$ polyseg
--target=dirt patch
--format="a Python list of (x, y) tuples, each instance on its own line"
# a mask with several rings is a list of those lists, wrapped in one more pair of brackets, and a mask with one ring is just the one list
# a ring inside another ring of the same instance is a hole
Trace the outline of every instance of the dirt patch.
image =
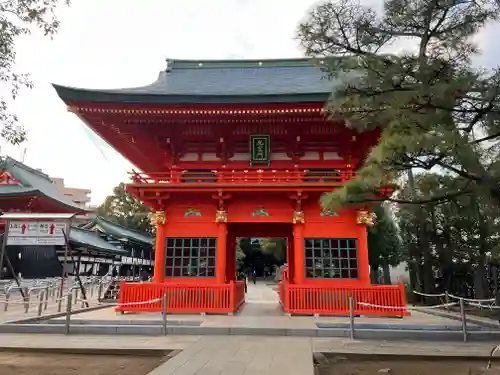
[(329, 363), (322, 363), (317, 365), (318, 375), (381, 375), (385, 374), (390, 375), (500, 375), (500, 363), (496, 362), (492, 363), (491, 369), (486, 369), (488, 360), (472, 361), (459, 359), (455, 360), (425, 359), (379, 359), (347, 358), (340, 355), (327, 357)]
[(5, 352), (0, 354), (0, 375), (111, 375), (145, 375), (157, 367), (166, 360), (164, 356), (139, 356), (68, 354), (28, 353)]

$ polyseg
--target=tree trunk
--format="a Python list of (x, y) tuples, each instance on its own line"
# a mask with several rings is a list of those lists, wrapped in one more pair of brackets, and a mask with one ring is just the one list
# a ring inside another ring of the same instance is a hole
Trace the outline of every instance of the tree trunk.
[(408, 263), (409, 277), (409, 302), (415, 302), (419, 300), (419, 298), (415, 295), (414, 291), (420, 291), (417, 280), (417, 267), (415, 263), (415, 262), (410, 259)]
[(482, 299), (486, 298), (485, 289), (485, 280), (486, 274), (484, 264), (484, 262), (479, 261), (479, 262), (478, 266), (474, 269), (474, 282), (475, 298)]
[[(426, 220), (422, 206), (418, 205), (415, 208), (415, 214), (418, 226), (418, 249), (423, 263), (422, 267), (418, 267), (419, 273), (419, 280), (422, 284), (424, 293), (430, 294), (434, 293), (435, 285), (432, 264), (432, 258), (428, 238)], [(410, 188), (412, 198), (416, 199), (416, 193), (414, 177), (411, 168), (408, 172), (408, 184)]]
[(453, 257), (452, 255), (453, 251), (451, 241), (450, 228), (446, 228), (443, 230), (444, 236), (444, 243), (441, 250), (440, 256), (440, 260), (442, 271), (443, 278), (442, 289), (440, 292), (453, 292), (452, 289), (453, 263)]
[(370, 279), (372, 284), (379, 284), (379, 267), (370, 266)]
[(479, 233), (479, 255), (477, 261), (477, 267), (474, 271), (474, 285), (476, 298), (482, 299), (486, 298), (486, 281), (486, 272), (485, 268), (486, 260), (486, 253), (489, 251), (487, 242), (488, 232), (487, 228), (485, 225), (484, 220), (479, 203), (476, 196), (472, 194), (472, 203), (476, 211)]
[(383, 264), (382, 268), (383, 272), (383, 282), (385, 285), (389, 285), (391, 284), (391, 280), (390, 267), (388, 264)]

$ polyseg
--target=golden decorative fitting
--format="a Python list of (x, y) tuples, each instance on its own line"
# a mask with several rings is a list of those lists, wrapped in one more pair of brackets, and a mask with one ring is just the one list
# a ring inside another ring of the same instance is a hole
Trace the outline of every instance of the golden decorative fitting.
[(227, 223), (228, 219), (227, 211), (223, 209), (218, 209), (216, 212), (216, 223)]
[(151, 224), (154, 225), (166, 224), (167, 221), (166, 216), (164, 211), (156, 211), (156, 212), (151, 214), (150, 216)]
[(357, 216), (356, 220), (357, 224), (359, 224), (366, 225), (371, 227), (375, 225), (377, 217), (375, 213), (367, 211), (368, 210), (361, 210), (357, 212)]
[(303, 210), (294, 210), (292, 219), (292, 223), (295, 224), (304, 224), (305, 222), (305, 215)]

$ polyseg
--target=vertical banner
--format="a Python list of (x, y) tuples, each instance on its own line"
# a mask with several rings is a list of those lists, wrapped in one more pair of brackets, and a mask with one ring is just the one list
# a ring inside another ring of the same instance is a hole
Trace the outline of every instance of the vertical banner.
[(270, 162), (270, 139), (269, 135), (251, 135), (250, 138), (251, 163), (251, 165), (258, 164), (263, 164), (268, 166)]

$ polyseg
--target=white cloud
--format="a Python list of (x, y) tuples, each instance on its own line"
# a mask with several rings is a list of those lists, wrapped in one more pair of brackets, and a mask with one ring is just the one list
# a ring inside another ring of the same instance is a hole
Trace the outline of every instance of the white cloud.
[(36, 86), (33, 90), (23, 92), (13, 107), (29, 132), (29, 141), (20, 148), (4, 146), (3, 150), (17, 158), (21, 157), (23, 148), (27, 148), (25, 162), (29, 165), (43, 170), (53, 176), (64, 177), (67, 185), (92, 189), (93, 203), (100, 203), (115, 185), (126, 178), (126, 173), (132, 166), (95, 136), (73, 115), (68, 113), (49, 83), (88, 88), (111, 88), (146, 85), (154, 81), (159, 71), (165, 68), (165, 58), (267, 58), (294, 57), (302, 55), (294, 38), (296, 26), (315, 2), (311, 0), (213, 0), (209, 2), (198, 0), (179, 1), (159, 0), (126, 1), (120, 0), (73, 0), (72, 7), (60, 11), (62, 27), (54, 42), (35, 35), (19, 41), (17, 66), (21, 70), (31, 72)]

